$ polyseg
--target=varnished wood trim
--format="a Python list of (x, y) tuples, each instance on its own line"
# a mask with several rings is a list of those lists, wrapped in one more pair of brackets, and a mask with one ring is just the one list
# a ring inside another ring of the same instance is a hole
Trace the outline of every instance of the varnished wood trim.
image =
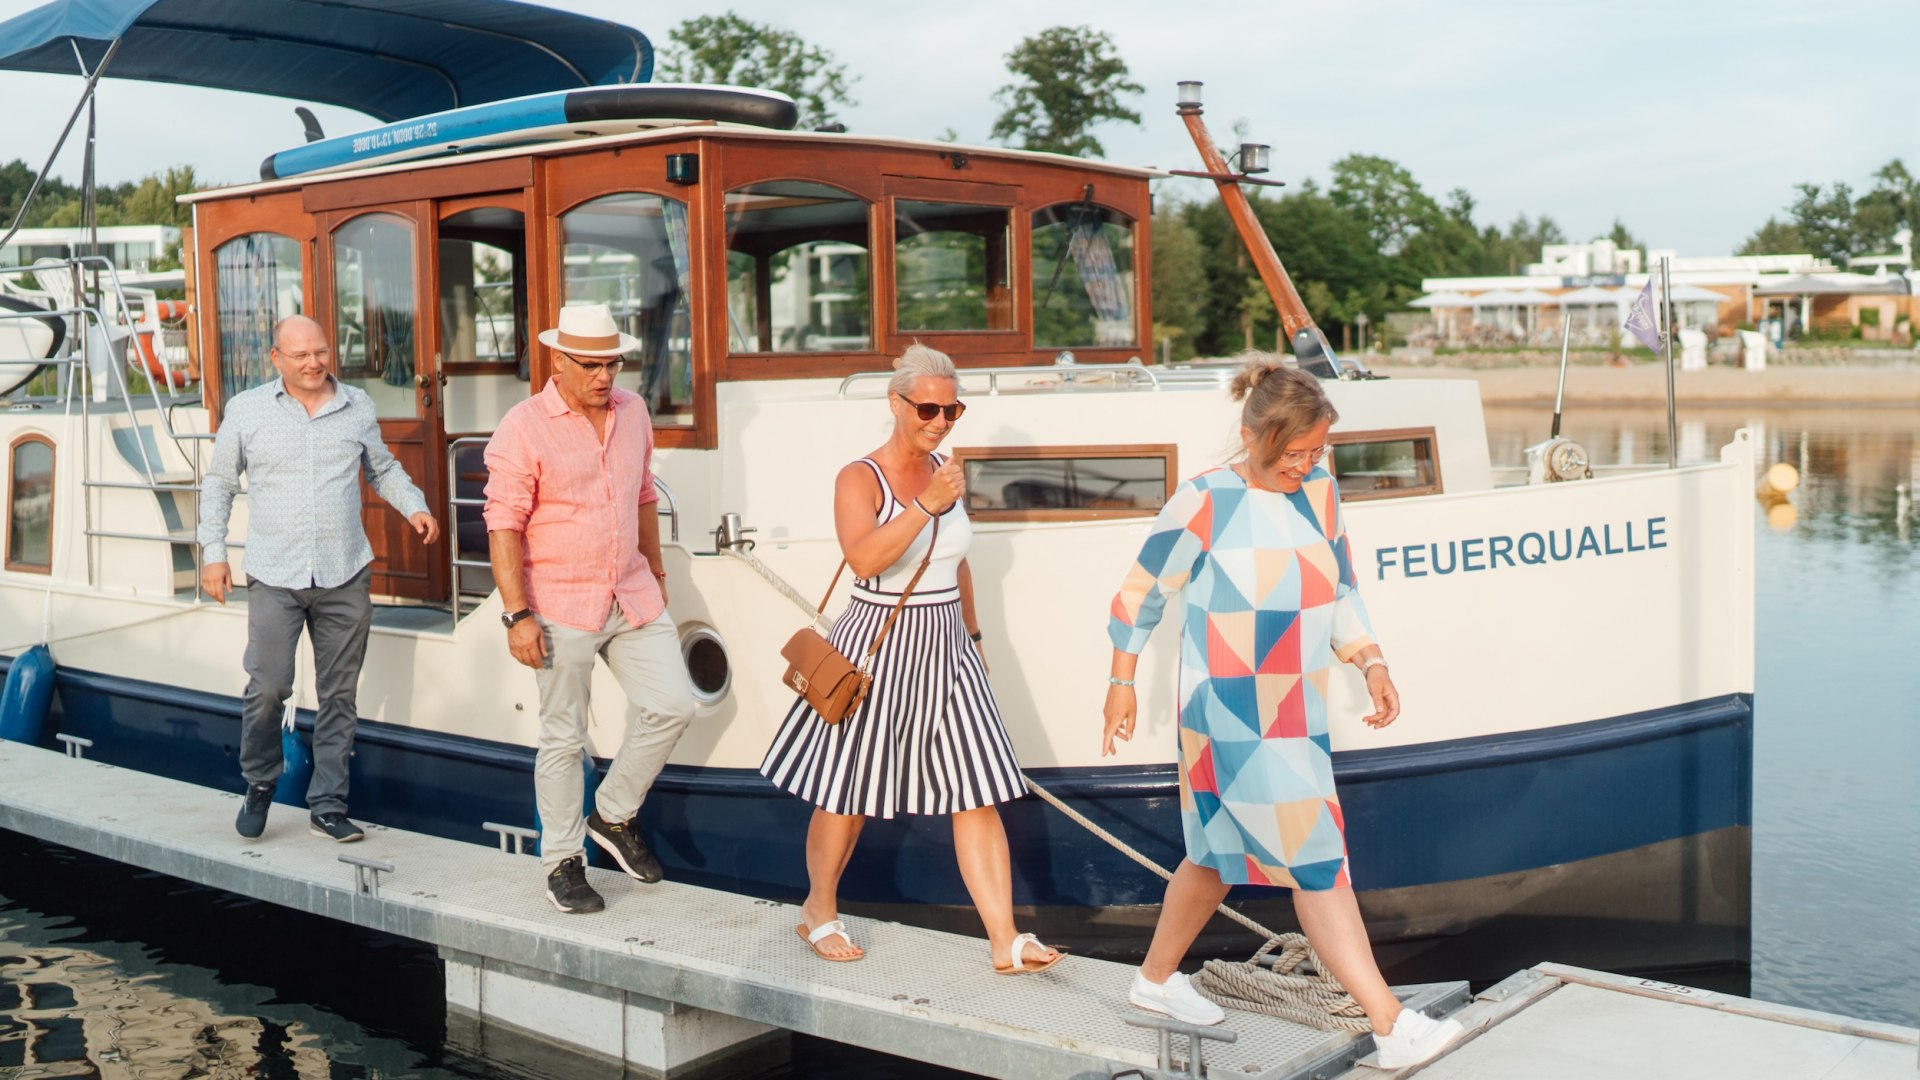
[(534, 179), (531, 155), (442, 168), (422, 169), (355, 179), (327, 180), (319, 177), (300, 190), (302, 208), (311, 213), (363, 207), (377, 204), (517, 191), (528, 187)]
[[(1428, 458), (1434, 481), (1430, 484), (1377, 492), (1357, 492), (1350, 494), (1341, 489), (1341, 502), (1378, 501), (1444, 493), (1439, 446), (1435, 427), (1417, 427), (1413, 428), (1379, 429), (1331, 433), (1328, 445), (1335, 447), (1348, 445), (1411, 441), (1425, 444), (1428, 450)], [(1334, 461), (1330, 453), (1329, 465)]]

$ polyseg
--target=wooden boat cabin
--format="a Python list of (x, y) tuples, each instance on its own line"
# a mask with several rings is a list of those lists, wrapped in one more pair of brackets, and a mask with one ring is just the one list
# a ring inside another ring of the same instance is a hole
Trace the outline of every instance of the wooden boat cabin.
[[(733, 381), (827, 378), (880, 369), (915, 339), (948, 352), (960, 366), (1051, 364), (1064, 349), (1086, 363), (1119, 363), (1140, 356), (1150, 340), (1146, 235), (1151, 172), (1048, 155), (703, 124), (218, 189), (193, 196), (192, 273), (206, 401), (216, 422), (222, 400), (275, 377), (268, 356), (271, 326), (288, 314), (307, 313), (331, 331), (336, 375), (374, 398), (389, 445), (444, 515), (451, 482), (476, 499), (484, 480), (480, 442), (510, 407), (547, 381), (554, 358), (533, 338), (566, 303), (606, 302), (640, 346), (617, 381), (647, 398), (663, 451), (720, 448), (716, 388)], [(371, 506), (366, 519), (378, 555), (374, 592), (429, 601), (449, 600), (453, 567), (421, 545), (398, 517)], [(460, 506), (464, 555), (484, 561), (486, 542), (476, 506)]]

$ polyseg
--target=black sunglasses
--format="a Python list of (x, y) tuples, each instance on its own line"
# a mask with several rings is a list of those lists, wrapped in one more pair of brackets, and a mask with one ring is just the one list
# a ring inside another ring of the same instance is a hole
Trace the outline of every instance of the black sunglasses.
[(904, 401), (915, 408), (918, 418), (924, 422), (929, 422), (942, 413), (949, 422), (957, 421), (964, 413), (967, 407), (965, 403), (957, 401), (950, 404), (924, 403), (916, 402), (902, 394), (896, 394)]

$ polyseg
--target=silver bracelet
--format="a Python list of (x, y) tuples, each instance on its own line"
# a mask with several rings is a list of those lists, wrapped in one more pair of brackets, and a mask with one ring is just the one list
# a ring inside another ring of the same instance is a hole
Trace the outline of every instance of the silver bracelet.
[(1358, 668), (1359, 672), (1364, 679), (1368, 671), (1375, 667), (1384, 667), (1388, 666), (1386, 661), (1380, 657), (1373, 657), (1361, 662)]
[(1131, 687), (1135, 686), (1135, 680), (1131, 679), (1121, 679), (1117, 677), (1110, 676), (1108, 681), (1111, 686), (1118, 686)]

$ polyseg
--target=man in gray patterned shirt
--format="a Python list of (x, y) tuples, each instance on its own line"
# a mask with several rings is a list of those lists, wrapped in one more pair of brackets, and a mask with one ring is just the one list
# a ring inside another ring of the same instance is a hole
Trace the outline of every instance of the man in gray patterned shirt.
[(331, 352), (323, 327), (305, 316), (291, 316), (275, 326), (271, 361), (281, 377), (227, 401), (203, 489), (198, 537), (204, 553), (202, 588), (223, 605), (233, 586), (225, 539), (240, 472), (248, 473), (249, 522), (246, 558), (249, 592), (240, 764), (247, 791), (235, 826), (243, 838), (260, 837), (282, 768), (281, 723), (285, 702), (293, 691), (295, 653), (303, 626), (312, 634), (318, 707), (313, 740), (314, 772), (307, 792), (311, 833), (337, 841), (359, 840), (364, 834), (346, 815), (349, 756), (357, 723), (356, 689), (371, 620), (370, 569), (373, 553), (362, 526), (359, 480), (363, 470), (379, 496), (405, 516), (427, 545), (435, 543), (440, 529), (422, 494), (384, 444), (370, 397), (360, 389), (340, 383), (329, 371)]

